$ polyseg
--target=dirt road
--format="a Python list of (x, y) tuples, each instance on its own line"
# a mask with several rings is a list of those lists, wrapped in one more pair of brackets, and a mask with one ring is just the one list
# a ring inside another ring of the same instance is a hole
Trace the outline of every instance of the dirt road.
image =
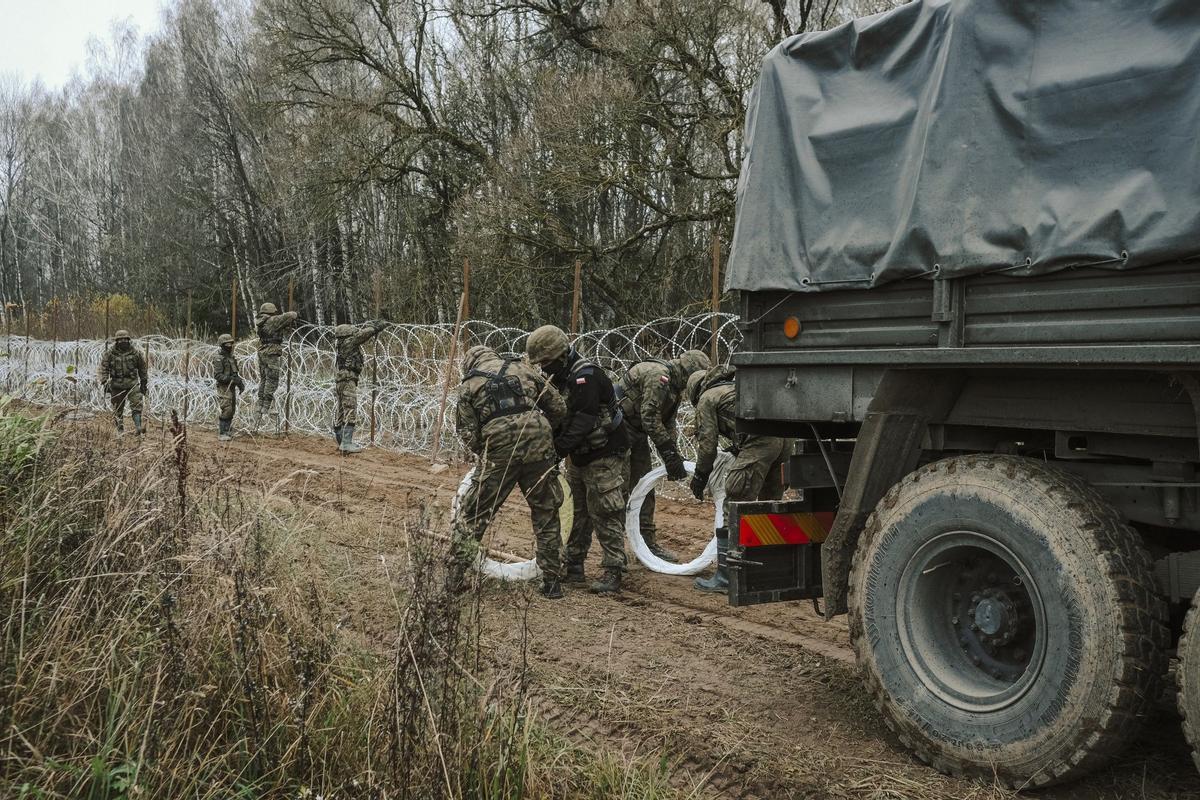
[[(621, 755), (664, 759), (683, 797), (760, 798), (995, 798), (1012, 796), (1005, 790), (942, 776), (918, 762), (900, 747), (862, 693), (853, 668), (844, 621), (823, 623), (806, 602), (736, 609), (691, 589), (691, 578), (662, 577), (635, 565), (620, 599), (601, 598), (573, 588), (562, 601), (544, 601), (530, 585), (496, 585), (488, 589), (484, 612), (489, 655), (500, 664), (527, 652), (543, 717), (558, 732)], [(385, 640), (395, 627), (388, 563), (403, 557), (398, 526), (421, 504), (443, 515), (465, 466), (435, 476), (425, 460), (372, 449), (351, 458), (337, 456), (332, 442), (305, 437), (241, 439), (222, 447), (208, 430), (192, 433), (193, 466), (197, 475), (239, 474), (272, 487), (314, 522), (315, 540), (305, 543), (343, 614), (344, 627), (368, 639)], [(1044, 798), (1200, 797), (1200, 777), (1194, 772), (1168, 699), (1150, 725), (1144, 742), (1113, 768), (1082, 783), (1037, 793)], [(669, 499), (659, 503), (660, 537), (689, 558), (697, 552), (711, 526), (712, 505)], [(507, 506), (489, 536), (490, 547), (525, 556), (532, 555), (529, 521), (519, 496)]]

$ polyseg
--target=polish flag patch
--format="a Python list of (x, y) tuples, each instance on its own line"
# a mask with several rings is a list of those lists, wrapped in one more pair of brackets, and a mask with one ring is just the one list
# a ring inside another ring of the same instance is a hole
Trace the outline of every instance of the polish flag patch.
[(586, 384), (586, 377), (578, 377), (575, 382), (577, 385), (581, 385)]
[(660, 376), (660, 383), (664, 384), (668, 384), (670, 382), (669, 377), (664, 375), (665, 376)]

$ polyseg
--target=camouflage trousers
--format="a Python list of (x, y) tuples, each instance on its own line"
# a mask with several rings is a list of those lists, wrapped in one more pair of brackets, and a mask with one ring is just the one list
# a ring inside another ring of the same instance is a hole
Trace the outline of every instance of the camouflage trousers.
[(231, 384), (226, 386), (218, 386), (216, 390), (216, 395), (218, 406), (218, 418), (222, 420), (232, 420), (236, 414), (237, 400), (237, 391), (235, 386)]
[(335, 427), (340, 427), (344, 425), (355, 425), (357, 420), (358, 400), (358, 378), (351, 373), (344, 372), (339, 375), (335, 383), (335, 394), (336, 408)]
[(473, 481), (461, 500), (454, 527), (454, 554), (459, 563), (471, 563), (477, 552), (477, 545), (495, 516), (515, 487), (519, 485), (529, 507), (536, 540), (536, 561), (544, 576), (549, 579), (562, 579), (559, 509), (564, 499), (560, 484), (557, 463), (551, 459), (522, 462), (515, 458), (481, 461)]
[(627, 493), (630, 470), (628, 452), (619, 455), (600, 458), (584, 466), (577, 466), (567, 460), (566, 477), (572, 495), (574, 514), (572, 528), (566, 546), (565, 563), (582, 565), (590, 548), (593, 530), (603, 552), (602, 567), (622, 568), (626, 566), (627, 558), (624, 546)]
[(144, 397), (138, 384), (131, 387), (119, 389), (114, 388), (110, 390), (110, 402), (115, 416), (118, 421), (122, 419), (127, 401), (131, 412), (141, 414), (143, 410)]
[(788, 440), (766, 436), (749, 436), (741, 446), (727, 472), (725, 482), (725, 519), (729, 519), (729, 503), (762, 500), (777, 500), (781, 498), (784, 490), (782, 470), (789, 453)]
[(278, 353), (260, 352), (258, 361), (259, 369), (258, 407), (264, 413), (273, 410), (275, 396), (280, 382), (281, 372), (282, 355)]
[[(628, 497), (634, 486), (653, 468), (651, 444), (647, 435), (630, 428), (631, 448), (629, 459), (629, 477), (626, 484), (626, 496)], [(655, 491), (650, 491), (645, 498), (639, 514), (639, 529), (647, 545), (653, 545), (656, 541), (655, 507), (656, 508)]]

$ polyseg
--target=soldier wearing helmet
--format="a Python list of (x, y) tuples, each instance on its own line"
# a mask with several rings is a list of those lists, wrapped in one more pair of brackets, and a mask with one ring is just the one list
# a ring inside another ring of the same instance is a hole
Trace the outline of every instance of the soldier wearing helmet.
[(284, 340), (299, 321), (298, 312), (288, 312), (280, 313), (274, 304), (268, 302), (261, 305), (256, 320), (256, 330), (258, 337), (258, 362), (259, 372), (258, 405), (256, 415), (256, 427), (261, 427), (264, 418), (270, 420), (273, 428), (277, 428), (277, 415), (274, 409), (275, 396), (280, 380)]
[[(728, 517), (728, 504), (732, 502), (781, 499), (783, 491), (782, 470), (788, 454), (788, 444), (785, 439), (768, 436), (739, 434), (735, 429), (737, 400), (734, 367), (719, 365), (706, 372), (693, 374), (688, 383), (688, 397), (696, 412), (697, 461), (690, 487), (696, 499), (702, 499), (712, 471), (721, 437), (730, 442), (734, 459), (725, 477), (726, 520)], [(716, 530), (718, 549), (718, 565), (713, 577), (695, 580), (694, 585), (698, 590), (711, 592), (726, 592), (728, 588), (728, 571), (726, 560), (729, 544), (729, 533), (727, 527)]]
[(488, 346), (475, 346), (466, 352), (456, 408), (457, 435), (476, 457), (475, 475), (458, 508), (454, 529), (456, 568), (461, 574), (477, 555), (477, 543), (515, 486), (520, 486), (530, 510), (537, 546), (537, 563), (543, 575), (542, 594), (549, 599), (561, 599), (561, 536), (558, 513), (563, 500), (552, 428), (566, 416), (566, 406), (557, 391), (550, 387), (541, 373), (520, 359), (503, 357)]
[(218, 350), (213, 363), (213, 371), (219, 410), (218, 416), (219, 432), (219, 441), (230, 441), (232, 437), (232, 426), (237, 404), (237, 393), (245, 390), (244, 381), (240, 376), (234, 350), (234, 338), (229, 334), (222, 334), (217, 339)]
[(624, 515), (629, 468), (629, 433), (623, 420), (614, 386), (604, 371), (581, 356), (571, 347), (565, 332), (548, 324), (531, 333), (526, 344), (526, 358), (549, 376), (553, 386), (565, 396), (566, 416), (555, 432), (554, 445), (557, 456), (567, 458), (566, 475), (573, 497), (575, 516), (567, 546), (566, 581), (584, 582), (583, 566), (594, 529), (603, 552), (603, 576), (589, 587), (595, 593), (619, 592), (627, 559), (624, 547)]
[[(629, 490), (651, 470), (651, 441), (667, 471), (667, 477), (673, 481), (688, 478), (677, 445), (676, 414), (690, 375), (707, 371), (710, 365), (707, 355), (697, 350), (689, 350), (671, 361), (649, 360), (639, 362), (630, 367), (618, 385), (622, 410), (631, 430), (631, 442)], [(655, 496), (652, 490), (645, 498), (639, 517), (641, 533), (650, 551), (666, 561), (677, 561), (676, 555), (658, 543), (654, 518)]]
[(363, 327), (347, 324), (337, 325), (334, 330), (336, 353), (336, 369), (335, 396), (337, 411), (333, 432), (341, 453), (346, 454), (361, 452), (362, 446), (354, 442), (358, 403), (358, 382), (365, 363), (362, 345), (376, 336), (387, 326), (385, 322), (376, 320), (366, 323)]
[(125, 404), (128, 402), (136, 432), (140, 435), (145, 433), (142, 418), (144, 396), (148, 387), (147, 365), (144, 357), (132, 344), (129, 332), (123, 329), (116, 331), (114, 345), (107, 349), (100, 363), (99, 381), (109, 395), (115, 418), (115, 427), (118, 433), (124, 433), (123, 417)]

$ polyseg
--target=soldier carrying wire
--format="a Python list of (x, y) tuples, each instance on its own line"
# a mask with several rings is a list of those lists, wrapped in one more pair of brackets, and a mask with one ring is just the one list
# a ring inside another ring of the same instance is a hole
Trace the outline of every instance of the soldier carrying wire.
[(519, 359), (502, 357), (489, 347), (476, 345), (466, 352), (462, 384), (459, 389), (456, 415), (458, 435), (477, 459), (475, 477), (462, 500), (454, 527), (456, 572), (459, 577), (478, 554), (476, 544), (514, 487), (519, 485), (530, 509), (537, 545), (537, 563), (543, 575), (542, 594), (549, 599), (563, 598), (559, 509), (563, 501), (552, 428), (566, 417), (567, 410), (562, 398), (536, 369)]

